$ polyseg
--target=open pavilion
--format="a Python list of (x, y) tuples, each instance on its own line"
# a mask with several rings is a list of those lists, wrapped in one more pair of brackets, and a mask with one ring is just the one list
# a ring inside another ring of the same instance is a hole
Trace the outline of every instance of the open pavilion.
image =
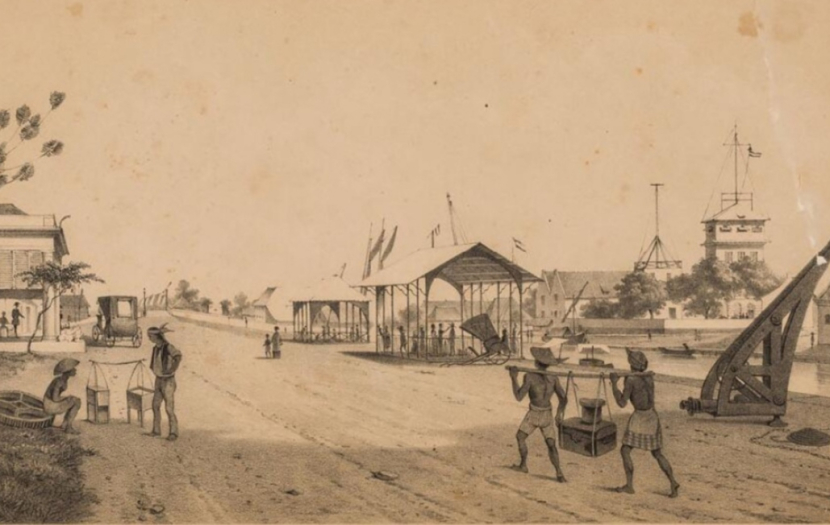
[[(307, 342), (368, 342), (370, 329), (369, 299), (354, 289), (339, 277), (325, 278), (305, 288), (291, 294), (293, 318), (293, 340)], [(336, 322), (332, 322), (331, 315), (336, 318)]]
[[(498, 301), (504, 292), (508, 300), (517, 295), (520, 305), (528, 286), (541, 281), (538, 277), (481, 243), (474, 243), (419, 250), (387, 267), (361, 282), (359, 286), (373, 289), (376, 303), (375, 322), (379, 335), (376, 341), (376, 352), (395, 352), (422, 357), (465, 355), (468, 347), (465, 334), (459, 329), (455, 336), (460, 339), (460, 347), (448, 334), (438, 333), (434, 336), (422, 311), (421, 304), (425, 306), (424, 311), (429, 312), (430, 291), (436, 280), (443, 280), (456, 291), (460, 299), (460, 323), (476, 315), (486, 312), (485, 292), (494, 292)], [(511, 349), (518, 354), (524, 356), (524, 316), (520, 308), (516, 320), (510, 310), (507, 322), (512, 334)], [(408, 319), (396, 319), (396, 302), (399, 309), (405, 305)], [(496, 326), (502, 325), (502, 319), (492, 319)], [(414, 318), (410, 312), (415, 305)], [(390, 324), (394, 329), (388, 330)]]

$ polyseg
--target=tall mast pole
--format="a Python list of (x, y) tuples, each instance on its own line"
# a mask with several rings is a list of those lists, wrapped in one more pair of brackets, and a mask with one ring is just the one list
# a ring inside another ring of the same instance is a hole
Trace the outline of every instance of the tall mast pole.
[(734, 176), (735, 200), (735, 204), (738, 204), (738, 145), (737, 124), (735, 124), (734, 133)]
[(653, 183), (651, 184), (655, 189), (655, 233), (658, 238), (659, 236), (659, 188), (665, 184), (659, 183)]

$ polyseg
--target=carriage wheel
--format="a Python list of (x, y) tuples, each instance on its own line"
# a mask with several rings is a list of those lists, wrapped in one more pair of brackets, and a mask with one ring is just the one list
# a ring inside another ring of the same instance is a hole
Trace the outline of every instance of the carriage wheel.
[(138, 331), (134, 337), (132, 339), (132, 343), (135, 348), (137, 348), (141, 346), (143, 337), (141, 331)]
[(92, 338), (95, 343), (99, 343), (100, 340), (102, 335), (100, 327), (98, 325), (94, 325), (92, 329)]

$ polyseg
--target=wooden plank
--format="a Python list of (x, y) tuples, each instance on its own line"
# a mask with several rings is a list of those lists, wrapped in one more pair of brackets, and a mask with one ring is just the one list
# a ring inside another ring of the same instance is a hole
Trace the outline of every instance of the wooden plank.
[(505, 369), (509, 370), (514, 368), (521, 372), (528, 373), (535, 373), (548, 376), (559, 377), (588, 378), (596, 379), (602, 376), (606, 377), (612, 373), (620, 377), (626, 377), (630, 376), (639, 377), (653, 376), (654, 372), (649, 371), (645, 372), (630, 372), (620, 371), (605, 373), (562, 372), (558, 371), (543, 370), (534, 368), (524, 367), (519, 367), (506, 364)]

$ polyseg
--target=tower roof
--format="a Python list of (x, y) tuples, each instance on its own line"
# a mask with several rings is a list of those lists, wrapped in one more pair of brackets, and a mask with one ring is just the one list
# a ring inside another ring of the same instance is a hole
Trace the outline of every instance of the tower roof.
[(753, 208), (747, 201), (741, 201), (725, 208), (719, 212), (704, 220), (703, 222), (720, 221), (768, 221), (769, 217)]

